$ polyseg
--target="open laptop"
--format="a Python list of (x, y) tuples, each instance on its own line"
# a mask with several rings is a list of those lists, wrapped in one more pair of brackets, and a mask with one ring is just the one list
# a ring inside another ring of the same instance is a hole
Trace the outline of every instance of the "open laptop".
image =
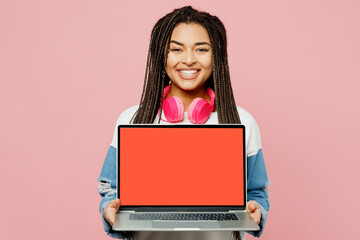
[(117, 196), (121, 201), (121, 206), (112, 228), (118, 231), (247, 231), (257, 231), (259, 227), (246, 210), (246, 176), (245, 127), (241, 125), (118, 125), (117, 192)]

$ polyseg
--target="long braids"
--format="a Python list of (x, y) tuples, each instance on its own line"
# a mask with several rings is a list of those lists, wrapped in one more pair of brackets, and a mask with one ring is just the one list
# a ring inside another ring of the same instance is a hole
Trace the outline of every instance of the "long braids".
[(200, 12), (194, 9), (190, 5), (182, 8), (176, 9), (159, 20), (155, 25), (152, 31), (148, 55), (147, 58), (146, 70), (143, 90), (138, 110), (132, 120), (133, 123), (138, 123), (142, 124), (149, 123), (154, 123), (157, 114), (162, 112), (163, 89), (168, 85), (169, 79), (165, 71), (166, 62), (169, 49), (170, 38), (173, 30), (178, 23), (197, 23), (203, 26), (207, 29), (211, 41), (213, 73), (210, 78), (206, 81), (206, 85), (213, 88), (216, 96), (215, 100), (215, 104), (218, 115), (219, 123), (241, 123), (236, 107), (230, 80), (229, 68), (227, 58), (227, 48), (226, 31), (224, 26), (218, 18), (205, 12)]
[(236, 107), (230, 80), (229, 66), (228, 66), (226, 30), (220, 20), (216, 16), (212, 16), (209, 24), (208, 22), (203, 23), (209, 33), (209, 35), (211, 42), (213, 54), (213, 66), (214, 80), (213, 78), (214, 85), (214, 89), (216, 97), (216, 104), (218, 113), (219, 123), (241, 123)]
[[(133, 123), (153, 123), (162, 100), (163, 89), (165, 86), (165, 81), (166, 77), (165, 68), (167, 58), (168, 48), (167, 40), (169, 40), (171, 32), (175, 26), (175, 22), (172, 21), (175, 15), (168, 14), (157, 22), (152, 31), (146, 69), (143, 91), (140, 102), (139, 108), (133, 120)], [(165, 47), (167, 51), (163, 51)]]

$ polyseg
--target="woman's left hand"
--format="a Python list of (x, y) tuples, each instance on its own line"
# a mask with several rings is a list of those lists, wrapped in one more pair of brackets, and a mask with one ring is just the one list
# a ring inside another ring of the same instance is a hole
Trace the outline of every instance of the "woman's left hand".
[(250, 214), (252, 218), (256, 221), (257, 224), (259, 224), (261, 219), (261, 209), (259, 204), (255, 201), (251, 200), (252, 201), (248, 201), (246, 206), (247, 210)]

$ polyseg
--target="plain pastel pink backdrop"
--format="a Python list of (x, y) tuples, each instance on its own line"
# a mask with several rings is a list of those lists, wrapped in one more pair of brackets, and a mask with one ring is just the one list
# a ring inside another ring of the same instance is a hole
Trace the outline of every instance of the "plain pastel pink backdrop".
[(189, 4), (218, 16), (227, 27), (230, 71), (237, 104), (249, 111), (256, 119), (261, 131), (263, 150), (270, 180), (271, 209), (262, 239), (356, 239), (359, 212), (359, 180), (360, 159), (357, 153), (360, 133), (359, 88), (360, 39), (359, 26), (359, 1), (351, 0), (337, 1), (333, 0), (215, 1), (114, 1), (77, 0), (73, 1), (44, 1), (0, 1), (0, 90), (1, 96), (0, 170), (1, 198), (0, 239), (109, 239), (103, 230), (98, 209), (100, 198), (97, 192), (97, 178), (111, 140), (117, 117), (127, 107), (138, 104), (142, 88), (150, 31), (160, 17), (176, 8)]

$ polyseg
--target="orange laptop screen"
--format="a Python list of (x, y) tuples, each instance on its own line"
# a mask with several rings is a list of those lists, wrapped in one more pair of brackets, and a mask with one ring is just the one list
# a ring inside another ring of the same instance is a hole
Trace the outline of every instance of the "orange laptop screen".
[(177, 127), (149, 127), (119, 126), (119, 140), (118, 144), (119, 152), (118, 172), (119, 176), (118, 183), (118, 192), (122, 206), (225, 206), (244, 205), (245, 200), (244, 167), (244, 127), (235, 128), (218, 125), (211, 127), (191, 127), (182, 125)]

